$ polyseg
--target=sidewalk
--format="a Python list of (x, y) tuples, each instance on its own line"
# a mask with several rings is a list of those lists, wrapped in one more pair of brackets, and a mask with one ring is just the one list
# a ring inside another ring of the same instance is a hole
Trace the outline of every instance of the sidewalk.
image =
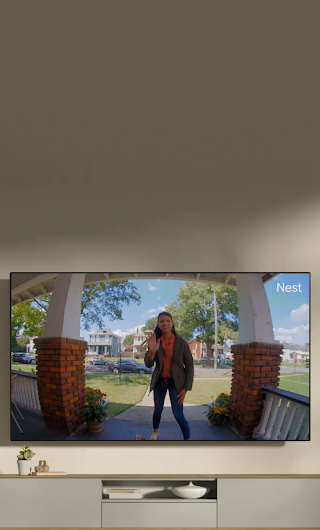
[[(121, 433), (121, 439), (134, 439), (137, 433), (148, 440), (153, 430), (152, 423), (154, 404), (153, 392), (149, 393), (149, 386), (145, 395), (141, 402), (123, 412), (113, 419), (108, 420), (108, 426), (112, 422), (115, 431), (119, 436)], [(191, 441), (202, 440), (241, 440), (241, 438), (226, 425), (215, 427), (209, 425), (205, 413), (207, 406), (184, 403), (184, 414), (190, 426), (191, 437)], [(183, 441), (183, 437), (179, 426), (173, 415), (170, 401), (169, 392), (167, 392), (162, 413), (158, 441), (164, 440)]]

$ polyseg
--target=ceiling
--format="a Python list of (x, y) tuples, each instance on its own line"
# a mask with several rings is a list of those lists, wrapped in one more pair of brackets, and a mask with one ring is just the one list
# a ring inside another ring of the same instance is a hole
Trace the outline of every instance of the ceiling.
[[(212, 282), (218, 284), (236, 288), (235, 273), (179, 272), (151, 272), (147, 273), (141, 272), (115, 272), (111, 273), (86, 273), (84, 283), (89, 284), (99, 282), (136, 279), (170, 279), (188, 281)], [(52, 292), (59, 273), (11, 273), (11, 304), (15, 305), (24, 301), (31, 300), (39, 296)], [(256, 273), (261, 275), (264, 283), (279, 273)]]

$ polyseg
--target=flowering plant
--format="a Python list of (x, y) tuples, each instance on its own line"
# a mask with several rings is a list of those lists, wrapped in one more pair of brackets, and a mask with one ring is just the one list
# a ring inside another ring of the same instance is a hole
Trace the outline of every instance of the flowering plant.
[(107, 414), (106, 406), (109, 401), (104, 397), (108, 394), (103, 393), (98, 389), (94, 389), (87, 387), (86, 390), (86, 397), (84, 413), (84, 419), (87, 423), (92, 421), (97, 422), (102, 422), (106, 418)]
[(206, 412), (208, 419), (217, 424), (220, 425), (224, 422), (228, 414), (228, 409), (230, 397), (227, 393), (221, 393), (215, 401), (208, 403)]

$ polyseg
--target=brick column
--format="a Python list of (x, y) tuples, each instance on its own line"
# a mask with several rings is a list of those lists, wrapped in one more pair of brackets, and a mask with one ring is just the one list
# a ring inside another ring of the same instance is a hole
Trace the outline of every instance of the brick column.
[(231, 387), (231, 391), (229, 411), (227, 422), (232, 429), (243, 439), (251, 439), (253, 430), (260, 421), (264, 401), (264, 397), (261, 391), (262, 385), (272, 385), (277, 387), (279, 379), (282, 349), (283, 345), (255, 342), (245, 344), (238, 344), (232, 345), (231, 350), (234, 356), (233, 367), (233, 377)]
[(85, 369), (84, 365), (87, 342), (80, 340), (57, 337), (53, 338), (42, 337), (35, 339), (35, 345), (37, 353), (38, 391), (42, 412), (46, 425), (50, 428), (61, 432), (69, 436), (73, 434), (83, 425), (82, 414), (85, 396)]

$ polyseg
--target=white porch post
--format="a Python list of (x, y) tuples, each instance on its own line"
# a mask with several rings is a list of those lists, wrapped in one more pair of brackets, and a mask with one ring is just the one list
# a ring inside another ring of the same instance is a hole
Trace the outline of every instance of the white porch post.
[(85, 398), (85, 354), (87, 342), (80, 339), (80, 324), (82, 296), (85, 274), (70, 273), (63, 273), (58, 275), (50, 302), (43, 335), (35, 340), (37, 352), (37, 376), (38, 390), (42, 414), (46, 424), (50, 428), (61, 432), (68, 436), (72, 436), (83, 424), (83, 414)]
[(243, 273), (235, 275), (236, 279), (238, 299), (239, 309), (239, 339), (238, 343), (245, 344), (253, 342), (278, 343), (274, 338), (271, 315), (268, 301), (261, 275), (253, 273), (251, 274)]
[(71, 273), (64, 273), (58, 275), (49, 306), (43, 337), (61, 337), (80, 340), (80, 321), (82, 296), (85, 274)]
[(228, 418), (228, 425), (244, 439), (251, 438), (255, 428), (260, 421), (264, 402), (264, 397), (261, 388), (265, 385), (278, 386), (281, 360), (282, 346), (278, 341), (274, 340), (273, 328), (270, 310), (261, 274), (253, 273), (238, 273), (236, 277), (239, 311), (239, 340), (231, 346), (231, 350), (234, 356), (233, 365), (233, 373)]

